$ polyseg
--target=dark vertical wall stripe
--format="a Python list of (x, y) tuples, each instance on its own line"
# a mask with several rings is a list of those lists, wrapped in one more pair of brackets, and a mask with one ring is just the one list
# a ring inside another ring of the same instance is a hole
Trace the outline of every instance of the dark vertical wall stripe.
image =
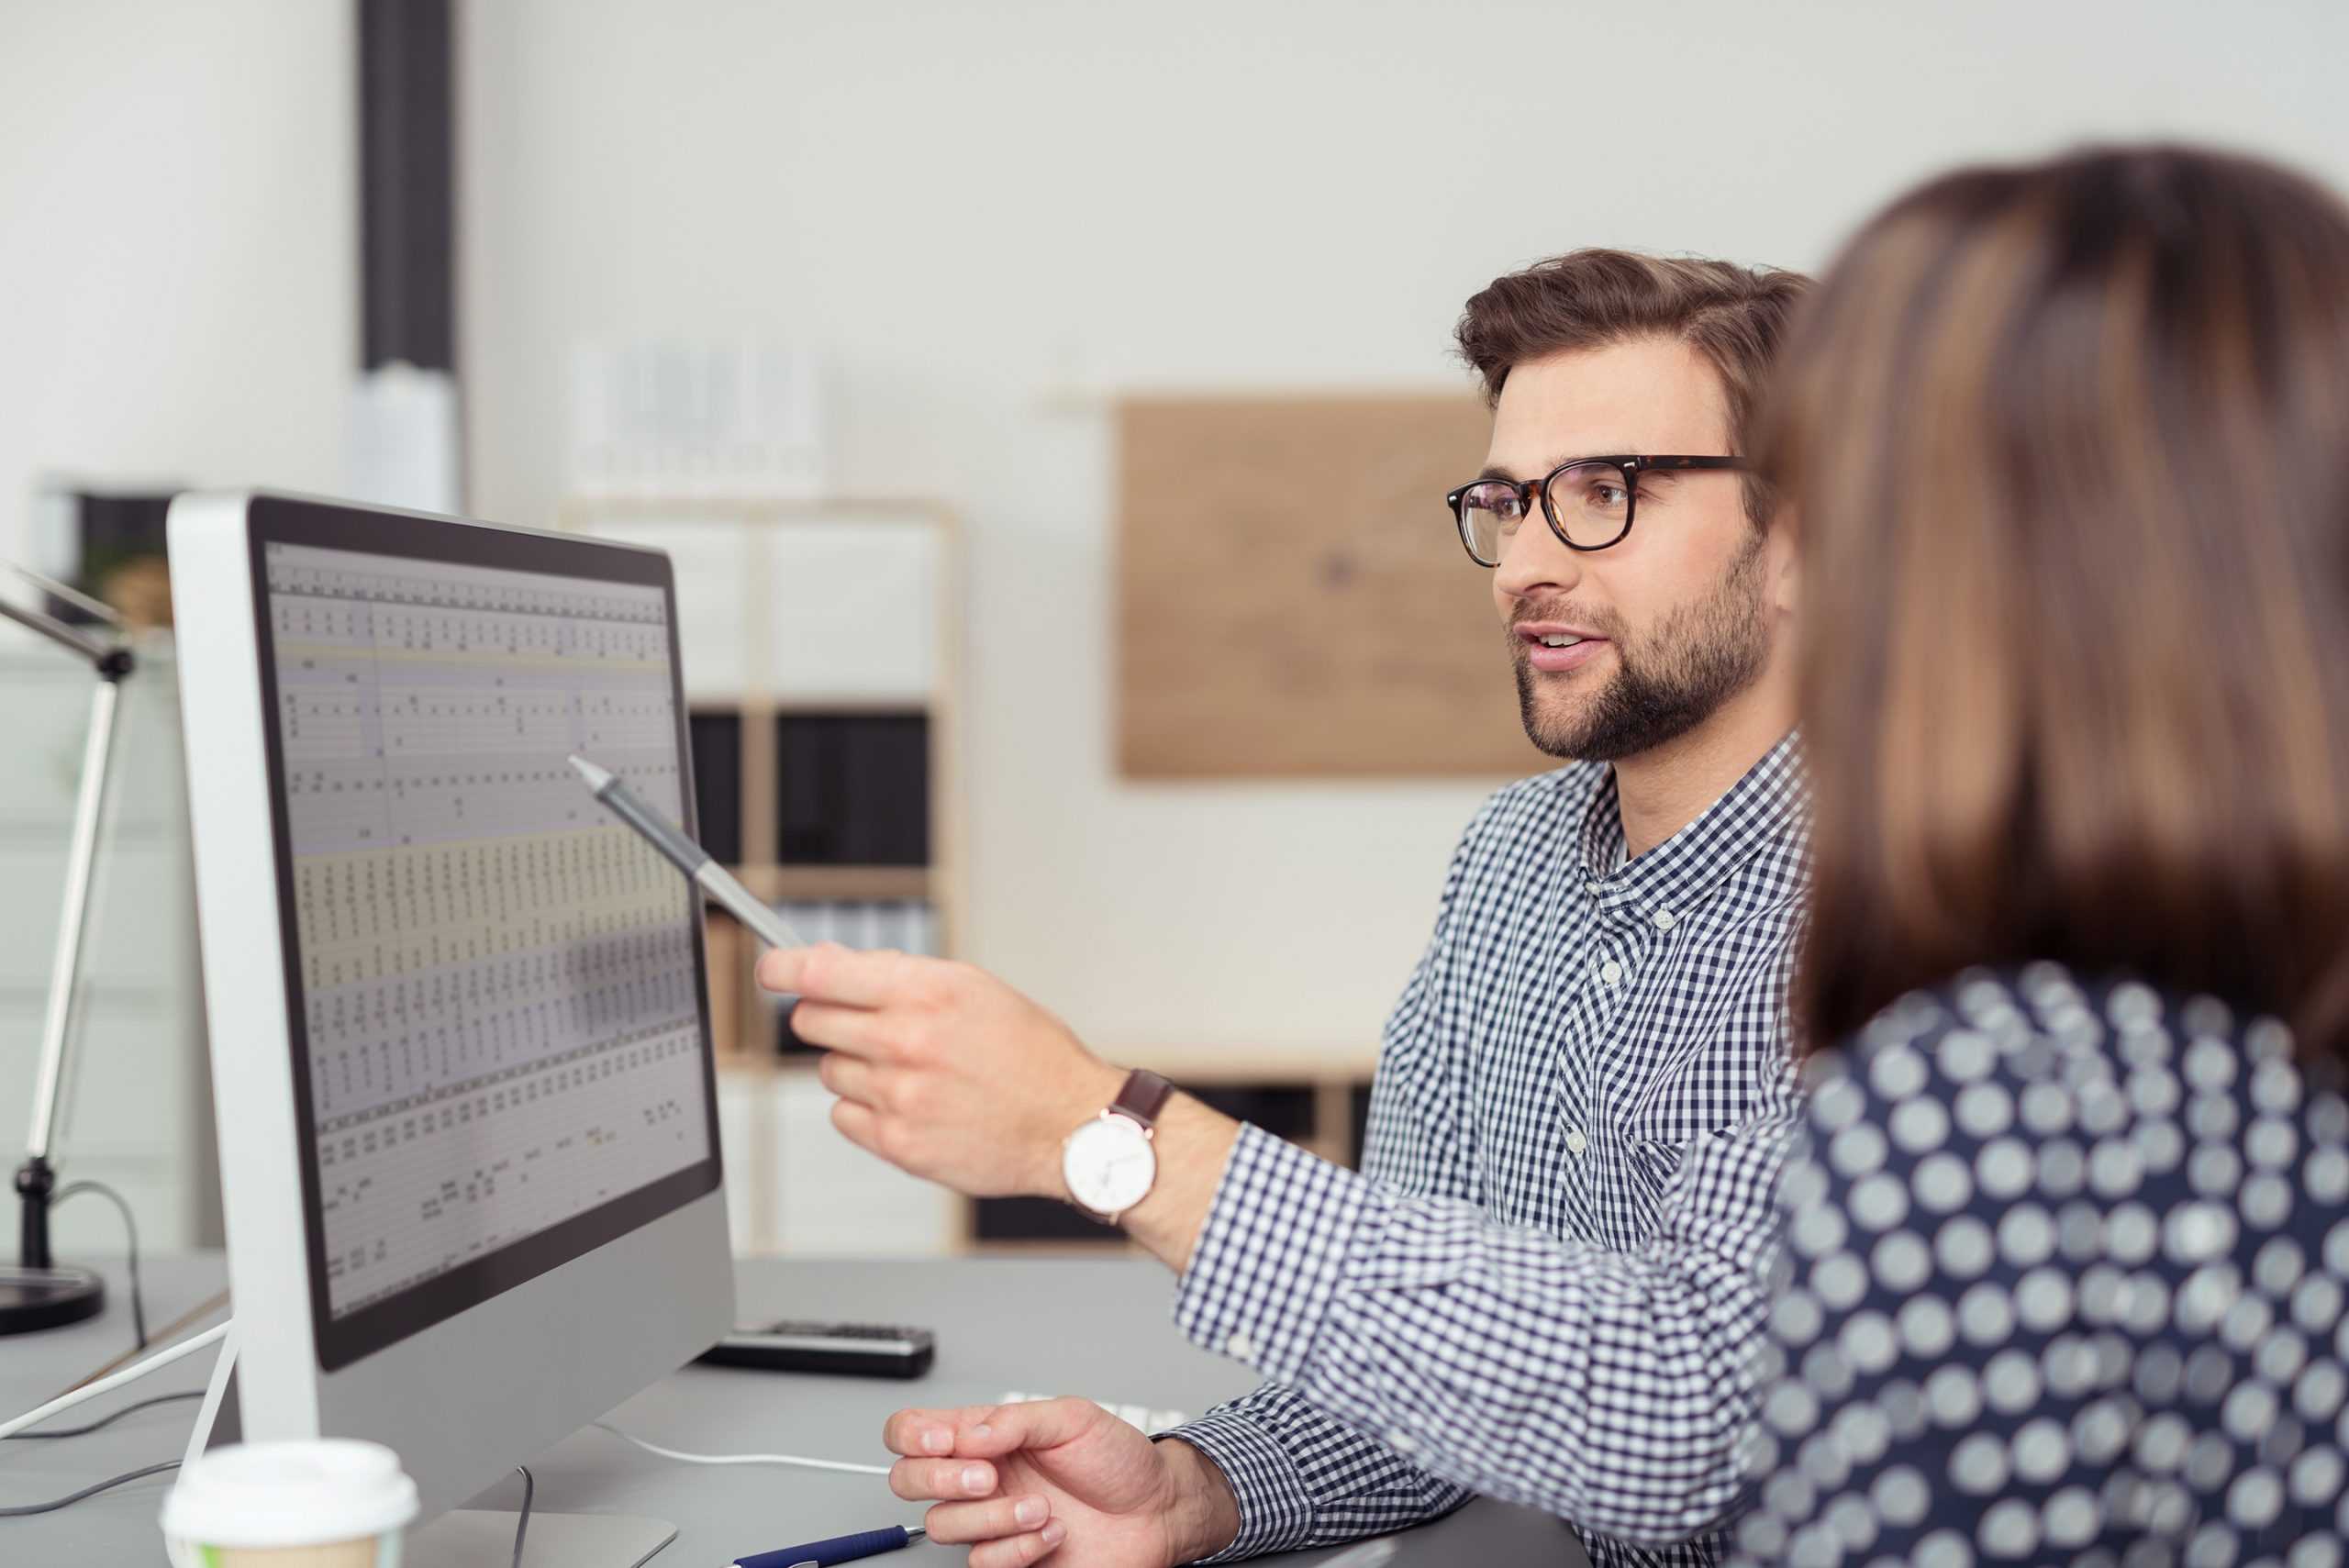
[(450, 0), (359, 0), (363, 366), (370, 369), (398, 360), (429, 369), (453, 370), (453, 134), (451, 12)]

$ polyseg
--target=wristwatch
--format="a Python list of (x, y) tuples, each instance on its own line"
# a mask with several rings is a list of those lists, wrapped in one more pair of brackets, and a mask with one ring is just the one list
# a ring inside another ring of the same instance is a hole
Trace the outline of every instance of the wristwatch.
[(1173, 1085), (1153, 1072), (1132, 1071), (1110, 1106), (1070, 1134), (1063, 1143), (1063, 1173), (1072, 1202), (1093, 1218), (1111, 1226), (1149, 1194), (1155, 1181), (1154, 1119), (1173, 1092)]

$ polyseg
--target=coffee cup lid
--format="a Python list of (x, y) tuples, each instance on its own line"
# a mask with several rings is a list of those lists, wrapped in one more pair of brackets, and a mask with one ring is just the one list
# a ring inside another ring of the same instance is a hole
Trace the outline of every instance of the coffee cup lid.
[(207, 1453), (183, 1470), (165, 1502), (161, 1524), (167, 1538), (214, 1545), (261, 1548), (305, 1545), (368, 1538), (403, 1528), (418, 1514), (418, 1492), (392, 1449), (353, 1439), (269, 1441), (228, 1446)]

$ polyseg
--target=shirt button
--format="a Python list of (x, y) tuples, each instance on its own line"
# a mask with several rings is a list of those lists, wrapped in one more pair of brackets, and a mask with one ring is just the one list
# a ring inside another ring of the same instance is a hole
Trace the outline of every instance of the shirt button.
[(1587, 1148), (1587, 1140), (1585, 1135), (1579, 1129), (1568, 1130), (1565, 1140), (1567, 1147), (1572, 1153), (1578, 1155), (1585, 1153)]
[(1250, 1335), (1242, 1331), (1230, 1334), (1226, 1342), (1226, 1351), (1230, 1357), (1245, 1362), (1252, 1361), (1256, 1351), (1256, 1348)]
[(1602, 964), (1599, 972), (1601, 980), (1609, 986), (1619, 984), (1623, 978), (1624, 972), (1620, 962), (1610, 960)]
[(1389, 1445), (1398, 1452), (1408, 1453), (1415, 1452), (1419, 1446), (1417, 1441), (1408, 1432), (1394, 1431), (1388, 1435)]
[(1676, 917), (1669, 911), (1658, 911), (1653, 917), (1653, 922), (1658, 929), (1670, 929), (1675, 922)]
[(1586, 892), (1594, 896), (1601, 895), (1604, 891), (1603, 884), (1595, 881), (1586, 883)]

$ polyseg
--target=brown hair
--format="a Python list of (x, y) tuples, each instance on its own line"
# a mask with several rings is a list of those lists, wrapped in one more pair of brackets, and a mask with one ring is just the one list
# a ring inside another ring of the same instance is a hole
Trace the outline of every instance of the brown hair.
[[(1591, 248), (1568, 252), (1497, 279), (1468, 300), (1454, 332), (1460, 352), (1481, 376), (1488, 402), (1497, 402), (1512, 367), (1554, 352), (1593, 348), (1648, 336), (1679, 339), (1701, 352), (1717, 372), (1725, 395), (1733, 455), (1747, 454), (1761, 388), (1788, 318), (1811, 281), (1802, 273), (1710, 260), (1655, 257), (1620, 250)], [(1768, 484), (1755, 474), (1745, 488), (1749, 514), (1757, 524), (1766, 524), (1772, 508)]]
[(2263, 162), (2187, 149), (2096, 150), (2032, 166), (1970, 170), (1927, 183), (1871, 221), (1837, 261), (1791, 334), (1760, 445), (1798, 521), (1804, 560), (1800, 695), (1815, 807), (1814, 898), (1796, 1010), (1810, 1043), (1846, 1035), (1902, 993), (1976, 964), (2052, 958), (2096, 974), (2123, 972), (2286, 1018), (2309, 1052), (2349, 1056), (2349, 822), (2343, 699), (2349, 693), (2349, 209), (2311, 181)]

